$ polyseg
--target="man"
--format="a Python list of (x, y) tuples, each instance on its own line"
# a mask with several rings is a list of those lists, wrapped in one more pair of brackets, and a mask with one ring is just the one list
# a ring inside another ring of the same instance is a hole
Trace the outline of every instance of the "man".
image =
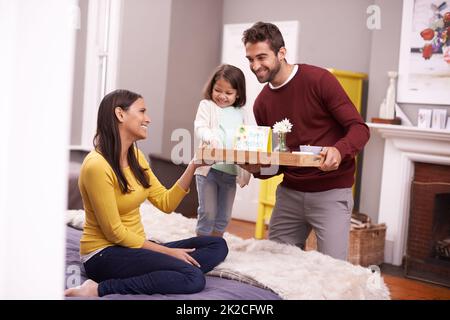
[[(296, 167), (280, 167), (278, 173), (284, 173), (283, 182), (277, 187), (276, 202), (269, 225), (269, 239), (279, 242), (292, 244), (303, 248), (312, 227), (316, 231), (318, 251), (338, 259), (346, 260), (347, 256), (351, 214), (353, 207), (352, 186), (354, 182), (355, 164), (355, 157), (362, 149), (369, 139), (369, 130), (360, 115), (335, 77), (325, 69), (305, 64), (292, 65), (285, 60), (286, 50), (281, 32), (276, 26), (270, 23), (258, 22), (244, 32), (243, 39), (250, 68), (260, 83), (268, 83), (255, 100), (253, 111), (257, 124), (261, 126), (272, 126), (286, 117), (293, 125), (292, 132), (287, 135), (287, 143), (291, 150), (298, 150), (300, 145), (324, 146), (321, 153), (325, 158), (320, 168)], [(246, 169), (252, 172), (255, 177), (264, 179), (269, 178), (258, 166), (247, 166)]]

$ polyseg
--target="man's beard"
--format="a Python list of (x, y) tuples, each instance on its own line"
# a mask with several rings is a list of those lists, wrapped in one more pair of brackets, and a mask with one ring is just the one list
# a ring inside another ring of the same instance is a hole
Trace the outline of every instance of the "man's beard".
[(267, 73), (263, 78), (258, 77), (257, 73), (254, 70), (253, 72), (256, 76), (258, 81), (261, 83), (272, 82), (275, 77), (280, 70), (281, 66), (281, 63), (278, 62), (274, 67), (273, 69), (269, 69), (265, 67), (263, 68), (269, 71)]

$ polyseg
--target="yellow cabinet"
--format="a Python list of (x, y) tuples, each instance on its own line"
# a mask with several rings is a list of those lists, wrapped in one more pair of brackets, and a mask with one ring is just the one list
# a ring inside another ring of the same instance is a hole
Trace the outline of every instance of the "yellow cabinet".
[(258, 204), (258, 213), (255, 228), (255, 239), (263, 239), (264, 235), (265, 225), (270, 219), (273, 207), (276, 199), (275, 194), (277, 186), (281, 182), (283, 178), (283, 174), (281, 174), (268, 179), (260, 180), (260, 188)]
[(329, 68), (328, 70), (336, 77), (347, 94), (355, 106), (359, 113), (361, 113), (362, 106), (363, 92), (363, 83), (367, 76), (366, 74), (362, 73), (358, 73), (333, 69)]
[[(270, 178), (271, 179), (260, 180), (260, 187), (257, 219), (255, 229), (255, 238), (260, 239), (264, 238), (265, 225), (269, 222), (273, 207), (276, 199), (275, 196), (276, 188), (283, 178), (283, 174)], [(363, 81), (367, 78), (366, 74), (333, 69), (330, 68), (329, 71), (336, 76), (336, 77), (359, 112), (361, 113), (363, 96)]]

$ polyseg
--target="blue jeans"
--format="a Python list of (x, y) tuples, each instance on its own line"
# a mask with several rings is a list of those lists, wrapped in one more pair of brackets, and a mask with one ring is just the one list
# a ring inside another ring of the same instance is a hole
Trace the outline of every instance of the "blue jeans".
[(222, 233), (224, 232), (231, 218), (233, 204), (236, 192), (236, 176), (216, 170), (211, 168), (207, 176), (196, 175), (196, 181), (199, 205), (198, 210), (198, 221), (196, 230), (198, 235), (209, 235), (214, 231)]
[(205, 278), (204, 273), (208, 272), (224, 260), (228, 253), (227, 243), (221, 237), (196, 237), (164, 244), (163, 245), (172, 248), (196, 248), (190, 255), (200, 264), (199, 268), (177, 258), (161, 253), (145, 249), (135, 249), (118, 246), (110, 246), (101, 251), (88, 260), (84, 265), (88, 277), (99, 283), (98, 290), (99, 297), (109, 294), (187, 294), (202, 291), (205, 285)]

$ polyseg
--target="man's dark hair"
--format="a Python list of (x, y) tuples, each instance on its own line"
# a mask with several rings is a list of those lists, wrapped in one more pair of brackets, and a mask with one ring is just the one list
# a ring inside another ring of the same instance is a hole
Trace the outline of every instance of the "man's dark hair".
[(242, 40), (244, 44), (250, 43), (255, 44), (253, 43), (268, 41), (271, 49), (276, 55), (282, 46), (283, 48), (285, 45), (283, 37), (280, 31), (277, 26), (271, 23), (266, 23), (261, 21), (256, 23), (248, 29), (244, 31)]

